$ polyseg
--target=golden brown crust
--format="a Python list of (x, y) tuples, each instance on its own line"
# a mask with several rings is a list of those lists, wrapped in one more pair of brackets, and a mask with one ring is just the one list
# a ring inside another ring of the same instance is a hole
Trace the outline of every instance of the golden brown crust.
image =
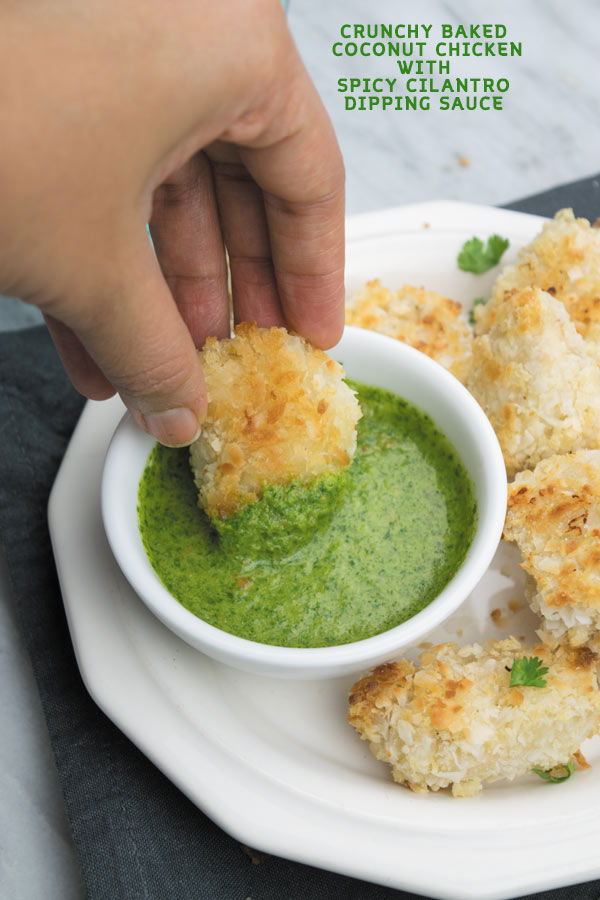
[(350, 692), (348, 720), (354, 727), (368, 729), (372, 709), (382, 710), (387, 708), (400, 699), (408, 689), (409, 679), (414, 673), (416, 667), (407, 659), (378, 666), (373, 672), (365, 676), (354, 685)]
[(293, 479), (302, 481), (347, 466), (356, 448), (356, 424), (361, 412), (354, 393), (343, 381), (343, 371), (340, 365), (322, 351), (310, 346), (303, 338), (289, 334), (282, 328), (261, 329), (250, 323), (243, 323), (236, 328), (234, 338), (226, 340), (208, 339), (201, 355), (209, 402), (207, 415), (199, 439), (191, 448), (191, 460), (203, 507), (212, 515), (225, 516), (259, 497), (265, 483), (283, 484)]
[(533, 242), (521, 250), (516, 264), (504, 269), (494, 287), (494, 297), (501, 297), (506, 290), (534, 285), (556, 297), (565, 307), (580, 334), (585, 338), (596, 342), (600, 341), (600, 233), (584, 218), (575, 219), (571, 208), (558, 211), (553, 221), (547, 224)]
[(535, 591), (532, 598), (533, 608), (543, 614), (552, 635), (559, 637), (568, 630), (574, 639), (576, 627), (579, 641), (586, 641), (600, 629), (600, 450), (589, 450), (567, 455), (554, 456), (541, 462), (534, 470), (521, 472), (509, 486), (507, 513), (504, 531), (505, 539), (516, 541), (523, 555), (523, 567), (535, 580)]
[(509, 476), (553, 454), (600, 446), (600, 369), (586, 342), (578, 335), (563, 306), (555, 298), (536, 287), (526, 287), (496, 296), (485, 306), (485, 311), (477, 326), (477, 335), (473, 343), (473, 362), (467, 385), (488, 416), (500, 442)]
[(566, 664), (575, 671), (579, 672), (583, 670), (592, 670), (596, 665), (598, 658), (597, 653), (587, 646), (580, 646), (576, 647), (566, 647), (565, 652)]
[[(600, 724), (600, 693), (597, 680), (598, 655), (589, 647), (545, 646), (524, 647), (514, 637), (500, 641), (460, 648), (453, 644), (441, 644), (422, 653), (420, 667), (406, 660), (378, 667), (360, 680), (351, 690), (348, 720), (364, 739), (369, 740), (375, 757), (391, 764), (394, 780), (420, 792), (451, 786), (454, 796), (473, 796), (485, 782), (517, 777), (535, 767), (546, 769), (565, 762), (577, 751), (581, 742), (597, 730)], [(544, 686), (511, 685), (511, 669), (516, 658), (536, 656), (547, 669)]]
[(463, 317), (461, 305), (455, 301), (422, 287), (404, 285), (400, 290), (394, 291), (382, 285), (380, 280), (376, 279), (366, 283), (363, 289), (349, 300), (346, 312), (346, 324), (377, 331), (409, 344), (446, 367), (462, 382), (466, 379), (470, 363), (472, 332)]

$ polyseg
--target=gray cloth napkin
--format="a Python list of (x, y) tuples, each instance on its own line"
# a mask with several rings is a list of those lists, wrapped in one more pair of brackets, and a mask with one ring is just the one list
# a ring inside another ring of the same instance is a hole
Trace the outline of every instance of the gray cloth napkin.
[[(98, 709), (85, 690), (77, 668), (66, 623), (47, 530), (46, 508), (49, 491), (83, 403), (67, 380), (46, 331), (38, 328), (0, 335), (0, 540), (7, 558), (17, 612), (36, 677), (76, 844), (90, 900), (302, 900), (408, 900), (415, 896), (248, 850), (224, 833), (185, 798)], [(507, 205), (513, 209), (550, 215), (563, 206), (573, 206), (577, 214), (595, 220), (600, 214), (600, 175)], [(537, 894), (538, 900), (599, 900), (600, 881)]]

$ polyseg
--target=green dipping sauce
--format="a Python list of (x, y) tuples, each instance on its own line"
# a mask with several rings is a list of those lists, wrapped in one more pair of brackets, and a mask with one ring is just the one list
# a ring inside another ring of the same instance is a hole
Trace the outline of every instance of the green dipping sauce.
[[(207, 622), (227, 632), (261, 643), (293, 647), (322, 647), (347, 643), (376, 635), (409, 619), (433, 600), (457, 571), (474, 536), (477, 514), (473, 486), (452, 445), (427, 416), (399, 396), (381, 389), (353, 383), (362, 408), (355, 459), (343, 474), (317, 479), (311, 484), (267, 488), (260, 500), (230, 517), (219, 536), (198, 504), (187, 452), (155, 445), (140, 481), (138, 511), (140, 530), (148, 558), (163, 584), (183, 606)], [(264, 537), (272, 528), (272, 541)]]

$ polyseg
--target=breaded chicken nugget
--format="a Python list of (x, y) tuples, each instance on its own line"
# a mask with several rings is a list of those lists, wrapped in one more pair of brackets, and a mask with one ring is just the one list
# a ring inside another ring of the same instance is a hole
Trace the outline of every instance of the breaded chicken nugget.
[(212, 516), (227, 516), (258, 498), (265, 484), (285, 484), (293, 480), (305, 482), (318, 475), (339, 471), (349, 464), (356, 448), (356, 424), (361, 414), (355, 394), (343, 381), (344, 371), (337, 362), (299, 336), (291, 335), (284, 328), (259, 329), (252, 323), (244, 323), (235, 328), (235, 338), (222, 340), (209, 338), (200, 356), (208, 391), (208, 412), (198, 440), (192, 445), (190, 456), (201, 505)]
[[(536, 286), (550, 293), (562, 302), (580, 334), (597, 345), (596, 350), (600, 353), (600, 229), (590, 226), (588, 220), (581, 218), (575, 219), (572, 209), (563, 209), (556, 213), (554, 220), (545, 225), (542, 231), (533, 242), (521, 250), (516, 264), (508, 266), (501, 272), (494, 286), (494, 298), (501, 298), (507, 290), (529, 286)], [(476, 321), (485, 316), (485, 307), (475, 311)]]
[(471, 330), (462, 316), (462, 308), (459, 303), (423, 288), (405, 285), (399, 290), (394, 291), (382, 285), (378, 279), (366, 283), (365, 288), (351, 298), (346, 308), (346, 324), (376, 331), (406, 343), (426, 354), (446, 368), (461, 381), (465, 382), (470, 364), (472, 335)]
[[(351, 690), (348, 720), (365, 740), (370, 740), (373, 755), (391, 765), (394, 780), (420, 793), (452, 786), (452, 795), (463, 797), (479, 793), (483, 783), (519, 777), (535, 768), (545, 771), (567, 763), (583, 742), (600, 728), (600, 692), (598, 688), (596, 654), (587, 647), (572, 648), (524, 647), (513, 637), (502, 641), (459, 648), (454, 644), (442, 644), (423, 653), (419, 668), (406, 660), (380, 666), (360, 680)], [(510, 686), (513, 661), (536, 655), (547, 669), (544, 686)]]
[(509, 476), (553, 454), (600, 447), (600, 370), (594, 357), (570, 320), (563, 305), (549, 294), (533, 286), (493, 298), (487, 305), (485, 322), (479, 323), (480, 334), (474, 339), (472, 368), (467, 385), (488, 416), (499, 439)]
[(544, 623), (539, 637), (554, 644), (566, 634), (570, 644), (585, 644), (600, 633), (600, 449), (554, 456), (539, 463), (533, 471), (520, 472), (509, 486), (508, 505), (504, 537), (517, 543), (523, 555), (523, 567), (532, 577), (529, 600), (534, 611), (542, 616)]

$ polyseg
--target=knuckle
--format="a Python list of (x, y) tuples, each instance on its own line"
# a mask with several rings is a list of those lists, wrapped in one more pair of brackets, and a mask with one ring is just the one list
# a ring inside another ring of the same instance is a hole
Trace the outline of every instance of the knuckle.
[(151, 396), (166, 396), (175, 394), (179, 391), (185, 389), (190, 380), (190, 367), (187, 361), (179, 360), (168, 357), (152, 363), (124, 369), (114, 381), (118, 381), (119, 390), (126, 393), (128, 397), (137, 400)]

